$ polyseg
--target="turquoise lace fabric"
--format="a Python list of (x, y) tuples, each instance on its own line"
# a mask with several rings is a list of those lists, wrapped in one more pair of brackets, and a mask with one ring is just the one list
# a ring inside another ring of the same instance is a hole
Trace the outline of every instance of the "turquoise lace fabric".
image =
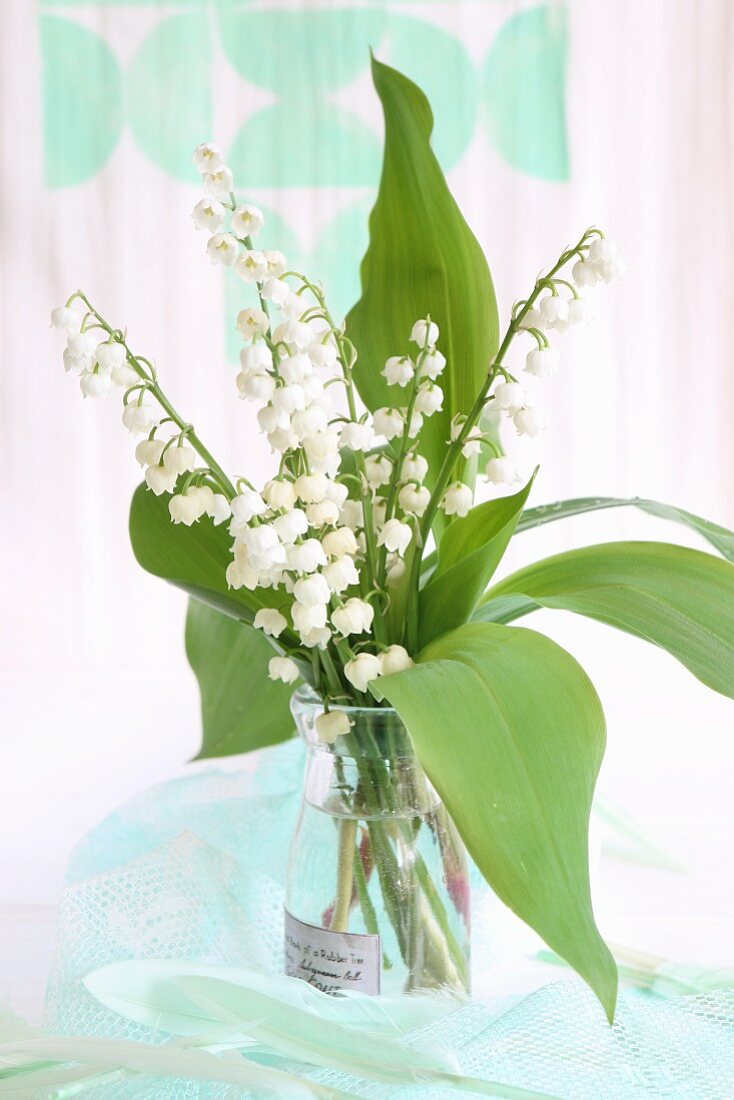
[[(73, 855), (61, 904), (57, 946), (47, 993), (46, 1030), (63, 1035), (95, 1035), (162, 1043), (168, 1036), (128, 1021), (101, 1006), (81, 984), (90, 971), (111, 962), (133, 958), (177, 958), (217, 965), (248, 965), (269, 974), (282, 972), (282, 906), (287, 852), (300, 797), (303, 761), (301, 743), (294, 741), (261, 753), (258, 771), (237, 773), (213, 769), (159, 786), (124, 805), (89, 833)], [(666, 1000), (623, 993), (614, 1027), (609, 1028), (596, 1001), (579, 980), (567, 979), (539, 989), (511, 1006), (474, 1001), (410, 1038), (418, 1043), (440, 1044), (455, 1051), (464, 1073), (502, 1083), (507, 1089), (494, 1095), (518, 1096), (517, 1088), (558, 1100), (619, 1100), (638, 1097), (671, 1100), (729, 1100), (734, 1094), (734, 991), (718, 991)], [(83, 1094), (101, 1100), (130, 1097), (157, 1100), (240, 1098), (248, 1094), (226, 1084), (137, 1077), (112, 1080)], [(403, 1088), (372, 1083), (329, 1070), (281, 1063), (286, 1068), (356, 1096), (437, 1099), (457, 1093), (424, 1085)], [(475, 872), (473, 896), (476, 929), (473, 964), (474, 973), (490, 972), (498, 949), (481, 918), (487, 892)]]

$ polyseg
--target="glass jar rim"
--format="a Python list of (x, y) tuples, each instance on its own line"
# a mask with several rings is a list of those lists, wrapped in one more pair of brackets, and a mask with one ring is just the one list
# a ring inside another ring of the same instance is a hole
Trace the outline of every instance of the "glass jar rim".
[[(346, 705), (329, 702), (329, 709), (345, 713), (349, 715), (363, 714), (375, 716), (382, 715), (397, 716), (397, 711), (391, 706), (384, 706), (366, 707), (355, 705)], [(323, 708), (324, 702), (321, 696), (308, 684), (302, 684), (292, 692), (291, 704), (297, 704), (302, 707)]]

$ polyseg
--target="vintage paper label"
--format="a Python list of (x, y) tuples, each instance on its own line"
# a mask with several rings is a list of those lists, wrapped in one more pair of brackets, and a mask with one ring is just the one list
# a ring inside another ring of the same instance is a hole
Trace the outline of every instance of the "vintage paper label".
[(342, 933), (318, 927), (299, 921), (285, 909), (285, 971), (287, 975), (300, 978), (324, 992), (331, 993), (341, 990), (356, 990), (369, 995), (377, 995), (380, 991), (380, 937), (376, 934), (364, 934)]

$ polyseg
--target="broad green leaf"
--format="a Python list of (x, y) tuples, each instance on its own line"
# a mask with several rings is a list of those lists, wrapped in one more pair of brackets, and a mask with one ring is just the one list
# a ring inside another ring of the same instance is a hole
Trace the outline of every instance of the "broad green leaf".
[(696, 515), (674, 506), (643, 498), (618, 498), (594, 497), (573, 499), (540, 506), (524, 511), (517, 526), (518, 532), (534, 528), (560, 519), (567, 518), (594, 511), (630, 506), (662, 519), (683, 524), (698, 533), (719, 551), (727, 560), (734, 561), (734, 532)]
[(360, 354), (353, 374), (362, 398), (369, 409), (397, 403), (401, 396), (380, 374), (388, 357), (407, 353), (412, 323), (428, 314), (440, 325), (439, 347), (448, 361), (441, 382), (445, 394), (443, 410), (424, 422), (420, 448), (430, 463), (429, 484), (433, 481), (444, 457), (452, 416), (469, 410), (481, 386), (498, 344), (498, 316), (492, 280), (484, 255), (450, 192), (430, 144), (433, 120), (429, 102), (417, 86), (397, 71), (373, 59), (372, 74), (385, 116), (385, 150), (379, 193), (370, 218), (370, 243), (361, 268), (362, 296), (347, 317), (347, 333)]
[(289, 739), (294, 731), (289, 706), (292, 686), (270, 680), (267, 669), (268, 661), (277, 652), (262, 632), (219, 612), (193, 598), (189, 603), (185, 636), (187, 657), (198, 681), (201, 699), (203, 742), (196, 759), (219, 757), (247, 752)]
[(468, 621), (495, 571), (509, 543), (532, 485), (532, 480), (518, 493), (478, 505), (447, 528), (439, 544), (435, 571), (420, 595), (419, 614), (419, 636), (421, 646), (425, 645), (436, 636)]
[(268, 589), (259, 589), (254, 592), (244, 589), (229, 589), (224, 575), (231, 558), (231, 539), (225, 526), (216, 527), (206, 516), (190, 527), (172, 524), (168, 508), (169, 495), (157, 496), (141, 484), (133, 494), (129, 522), (129, 531), (134, 554), (140, 565), (149, 572), (166, 580), (220, 611), (234, 618), (251, 623), (258, 608), (277, 605), (285, 599), (283, 593)]
[(703, 683), (726, 696), (734, 697), (734, 566), (707, 553), (660, 542), (621, 542), (596, 545), (555, 555), (518, 571), (490, 589), (475, 612), (474, 619), (508, 622), (541, 607), (569, 610), (593, 618), (656, 644), (676, 657)]
[(595, 991), (611, 1020), (616, 997), (617, 977), (614, 962), (595, 925), (590, 896), (588, 865), (588, 824), (594, 787), (605, 747), (605, 722), (600, 702), (585, 672), (568, 653), (540, 633), (488, 623), (471, 623), (435, 640), (422, 651), (414, 668), (379, 679), (379, 689), (403, 718), (422, 764), (454, 820), (474, 861), (498, 896), (576, 970)]

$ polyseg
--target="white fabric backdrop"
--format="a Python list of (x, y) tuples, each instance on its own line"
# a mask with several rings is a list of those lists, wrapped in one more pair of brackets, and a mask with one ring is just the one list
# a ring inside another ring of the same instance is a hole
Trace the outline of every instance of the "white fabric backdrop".
[[(37, 11), (24, 0), (4, 0), (0, 74), (0, 141), (3, 167), (0, 200), (0, 448), (2, 717), (0, 815), (0, 902), (54, 902), (74, 839), (126, 796), (180, 769), (197, 748), (197, 697), (183, 654), (184, 597), (136, 568), (126, 534), (127, 504), (138, 475), (115, 403), (82, 402), (74, 380), (62, 373), (58, 336), (47, 328), (48, 311), (78, 285), (87, 289), (107, 317), (128, 328), (134, 347), (156, 358), (171, 394), (226, 463), (265, 476), (268, 456), (254, 437), (249, 410), (236, 400), (223, 349), (223, 289), (189, 220), (197, 184), (176, 182), (144, 157), (127, 127), (101, 171), (77, 187), (44, 188)], [(573, 0), (568, 6), (570, 48), (566, 90), (571, 180), (553, 183), (515, 170), (496, 152), (480, 127), (448, 178), (489, 256), (503, 314), (546, 264), (591, 221), (602, 224), (619, 240), (632, 269), (624, 282), (604, 296), (600, 321), (565, 340), (563, 373), (548, 395), (549, 430), (543, 442), (535, 502), (586, 494), (643, 495), (676, 503), (734, 527), (731, 417), (734, 403), (729, 334), (733, 232), (731, 51), (734, 44), (734, 12), (729, 1)], [(682, 844), (697, 870), (694, 890), (682, 880), (665, 891), (665, 911), (695, 930), (698, 912), (733, 914), (732, 882), (716, 872), (732, 841), (732, 705), (709, 694), (668, 657), (593, 624), (544, 613), (534, 621), (583, 659), (607, 707), (611, 741), (601, 786), (616, 801)], [(613, 513), (542, 530), (517, 541), (506, 567), (564, 547), (612, 537), (672, 537), (686, 542), (684, 533), (642, 517)], [(529, 5), (508, 0), (393, 4), (455, 32), (478, 64), (502, 22)], [(63, 13), (110, 37), (125, 64), (166, 7), (81, 4)], [(342, 188), (255, 190), (253, 198), (286, 215), (308, 244), (346, 200)], [(226, 146), (237, 128), (230, 104), (255, 92), (216, 50), (213, 135)], [(648, 923), (630, 922), (652, 950), (682, 949), (648, 897)], [(379, 131), (379, 110), (365, 77), (341, 94)]]

